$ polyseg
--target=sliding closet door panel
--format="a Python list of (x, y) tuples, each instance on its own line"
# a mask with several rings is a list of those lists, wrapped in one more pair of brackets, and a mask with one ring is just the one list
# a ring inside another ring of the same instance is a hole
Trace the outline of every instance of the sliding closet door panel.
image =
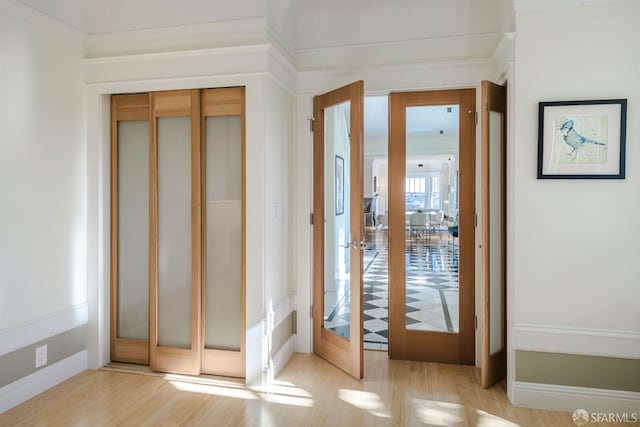
[(240, 377), (245, 376), (245, 223), (245, 120), (244, 87), (166, 91), (112, 96), (111, 149), (111, 358), (115, 361), (149, 364), (152, 370), (188, 374), (204, 373)]
[(203, 315), (202, 322), (203, 334), (201, 369), (203, 373), (239, 377), (245, 377), (244, 333), (245, 327), (245, 244), (244, 137), (244, 87), (204, 89), (201, 95), (202, 126), (203, 222)]
[(118, 235), (119, 248), (118, 255), (118, 337), (132, 339), (148, 339), (149, 325), (148, 317), (149, 285), (149, 155), (148, 137), (149, 133), (148, 121), (123, 121), (118, 124), (118, 173), (119, 191), (118, 216), (119, 220)]
[(144, 364), (149, 364), (149, 160), (149, 94), (136, 94), (134, 95), (113, 95), (111, 101), (111, 254), (111, 359), (115, 361)]
[(201, 207), (200, 106), (198, 90), (182, 90), (151, 93), (151, 105), (152, 119), (151, 138), (150, 249), (150, 364), (153, 370), (189, 374), (200, 374), (201, 331), (199, 320), (201, 316)]
[(191, 157), (190, 136), (191, 117), (159, 117), (157, 121), (158, 179), (158, 345), (170, 347), (191, 348), (191, 323), (192, 307), (191, 280), (192, 276), (191, 267)]
[(206, 118), (205, 124), (206, 140), (206, 261), (205, 314), (207, 321), (205, 327), (205, 347), (239, 351), (241, 342), (241, 118), (237, 116), (215, 116)]

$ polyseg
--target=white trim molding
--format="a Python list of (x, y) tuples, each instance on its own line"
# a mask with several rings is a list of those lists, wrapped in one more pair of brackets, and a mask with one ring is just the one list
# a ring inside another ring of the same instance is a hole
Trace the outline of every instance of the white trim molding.
[(75, 375), (79, 374), (87, 369), (87, 351), (83, 350), (56, 363), (41, 369), (32, 374), (0, 388), (0, 414), (26, 401)]
[[(295, 295), (287, 297), (280, 301), (273, 307), (271, 307), (271, 315), (273, 319), (273, 329), (277, 328), (281, 322), (287, 318), (295, 309), (296, 304)], [(265, 315), (266, 318), (268, 315)]]
[(86, 80), (88, 84), (131, 81), (137, 82), (167, 79), (172, 79), (219, 76), (223, 75), (232, 76), (261, 73), (266, 73), (268, 66), (268, 55), (271, 45), (267, 44), (252, 45), (172, 52), (167, 52), (84, 59), (84, 63), (86, 75)]
[(622, 0), (514, 0), (514, 9), (516, 12), (523, 11), (529, 11), (549, 9), (567, 8), (594, 5), (616, 2)]
[(559, 327), (540, 325), (515, 324), (512, 329), (511, 340), (513, 350), (537, 351), (544, 352), (607, 357), (630, 358), (640, 358), (640, 334), (636, 332), (609, 330)]
[(509, 65), (514, 63), (515, 59), (515, 45), (516, 33), (514, 32), (504, 33), (493, 54), (493, 58), (496, 62), (497, 66), (496, 65), (497, 77), (495, 82), (499, 84), (504, 84), (508, 79)]
[(273, 356), (271, 366), (272, 371), (271, 374), (273, 378), (277, 377), (294, 353), (296, 346), (296, 334), (292, 334), (289, 338), (277, 353)]
[(49, 315), (43, 316), (28, 323), (14, 327), (4, 329), (0, 331), (0, 356), (18, 350), (27, 346), (85, 324), (88, 322), (88, 307), (87, 302)]
[(514, 385), (514, 397), (512, 402), (515, 406), (572, 412), (578, 409), (584, 409), (590, 412), (615, 413), (631, 413), (635, 411), (637, 415), (640, 410), (640, 393), (636, 392), (610, 390), (534, 383), (520, 382), (516, 381)]

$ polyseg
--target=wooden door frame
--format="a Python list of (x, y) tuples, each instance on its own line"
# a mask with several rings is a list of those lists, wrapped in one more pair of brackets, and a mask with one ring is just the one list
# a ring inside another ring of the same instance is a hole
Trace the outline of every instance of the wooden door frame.
[[(406, 92), (392, 92), (389, 97), (389, 205), (398, 207), (389, 211), (389, 355), (393, 359), (425, 360), (465, 364), (475, 364), (475, 219), (476, 163), (476, 140), (475, 109), (476, 89)], [(466, 283), (465, 288), (460, 290), (459, 317), (459, 333), (455, 334), (426, 331), (412, 331), (406, 329), (405, 310), (405, 243), (406, 237), (404, 209), (398, 208), (404, 205), (404, 181), (406, 173), (406, 106), (443, 105), (460, 104), (460, 121), (459, 176), (458, 180), (459, 196), (459, 283)], [(463, 150), (463, 143), (468, 145)]]
[[(359, 281), (350, 280), (350, 341), (324, 329), (324, 144), (324, 108), (350, 100), (350, 143), (351, 147), (350, 166), (351, 193), (350, 206), (351, 217), (350, 221), (351, 239), (361, 243), (363, 239), (363, 217), (362, 213), (363, 195), (363, 179), (362, 175), (363, 153), (363, 116), (364, 82), (359, 81), (315, 97), (313, 108), (314, 114), (313, 127), (314, 137), (313, 194), (314, 217), (313, 238), (314, 251), (313, 264), (313, 351), (319, 355), (360, 380), (364, 376), (363, 349), (363, 333), (362, 250), (359, 248), (351, 254), (351, 273), (359, 273)], [(353, 322), (355, 312), (359, 312), (359, 322)]]

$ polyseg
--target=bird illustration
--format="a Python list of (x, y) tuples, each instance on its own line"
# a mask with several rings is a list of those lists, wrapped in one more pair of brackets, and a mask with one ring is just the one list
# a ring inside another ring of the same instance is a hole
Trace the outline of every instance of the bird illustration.
[(592, 144), (602, 146), (606, 149), (606, 145), (605, 143), (589, 139), (577, 133), (574, 127), (574, 121), (570, 119), (566, 119), (563, 123), (560, 128), (563, 138), (564, 142), (571, 147), (572, 147), (572, 151), (567, 155), (572, 155), (574, 159), (577, 157), (578, 151), (582, 147), (587, 144)]

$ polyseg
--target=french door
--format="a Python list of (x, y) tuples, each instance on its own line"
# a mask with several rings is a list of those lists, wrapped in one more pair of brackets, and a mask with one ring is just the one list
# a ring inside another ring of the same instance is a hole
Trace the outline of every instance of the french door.
[(505, 213), (506, 199), (506, 88), (487, 81), (482, 81), (482, 194), (483, 228), (482, 245), (484, 252), (483, 308), (482, 379), (482, 386), (487, 388), (506, 376), (506, 217)]
[(244, 87), (215, 89), (170, 91), (112, 96), (111, 157), (111, 360), (150, 365), (153, 370), (190, 374), (206, 373), (244, 377), (244, 111)]
[(363, 303), (362, 284), (363, 218), (363, 116), (364, 88), (362, 80), (313, 98), (314, 100), (313, 128), (314, 134), (314, 211), (313, 215), (314, 239), (313, 349), (316, 354), (337, 366), (356, 378), (363, 378), (363, 330), (362, 317)]
[[(475, 89), (390, 93), (389, 100), (389, 354), (392, 359), (416, 360), (468, 364), (473, 364), (475, 359), (474, 285), (475, 281)], [(412, 191), (425, 194), (425, 189), (410, 182), (412, 176), (430, 176), (435, 173), (438, 179), (431, 182), (429, 203), (422, 206), (410, 197)], [(422, 220), (420, 233), (412, 233), (415, 218)], [(428, 238), (420, 237), (426, 232)]]

